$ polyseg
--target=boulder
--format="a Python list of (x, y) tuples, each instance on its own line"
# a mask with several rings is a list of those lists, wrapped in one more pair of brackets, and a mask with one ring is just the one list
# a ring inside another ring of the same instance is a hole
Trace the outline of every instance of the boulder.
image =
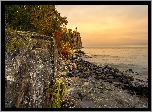
[(136, 90), (136, 93), (141, 95), (148, 96), (148, 81), (145, 80), (141, 78), (139, 79), (140, 78), (136, 79), (132, 82), (132, 88), (135, 92)]
[(132, 80), (133, 82), (134, 78), (132, 73), (124, 72), (122, 73), (124, 74), (122, 74), (124, 78), (130, 79), (131, 82)]

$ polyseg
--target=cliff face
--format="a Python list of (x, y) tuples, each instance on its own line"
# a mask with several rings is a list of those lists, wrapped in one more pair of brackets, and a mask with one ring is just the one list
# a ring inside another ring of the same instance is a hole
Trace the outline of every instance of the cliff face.
[[(48, 108), (48, 101), (50, 101), (46, 98), (45, 91), (46, 89), (50, 87), (51, 84), (53, 84), (57, 66), (57, 60), (58, 56), (57, 49), (55, 43), (55, 41), (51, 37), (48, 41), (47, 38), (49, 37), (43, 36), (38, 36), (34, 34), (30, 40), (34, 40), (29, 44), (27, 48), (17, 48), (9, 52), (5, 53), (5, 108), (10, 108), (14, 107), (19, 108)], [(38, 44), (34, 39), (36, 38), (36, 41), (39, 37), (39, 45), (42, 41), (43, 45), (45, 42), (46, 48), (42, 49), (43, 48), (35, 48), (36, 44)], [(7, 33), (6, 37), (10, 36), (14, 36)], [(24, 37), (24, 35), (18, 35), (18, 37)], [(30, 44), (31, 45), (33, 46), (31, 48)]]
[(80, 34), (79, 32), (75, 32), (73, 35), (74, 43), (73, 43), (75, 48), (77, 49), (81, 49), (82, 47), (82, 43), (81, 39)]
[[(61, 68), (65, 68), (65, 66), (59, 63), (61, 62), (61, 61), (58, 54), (58, 50), (54, 38), (48, 36), (37, 34), (39, 33), (18, 31), (14, 33), (5, 33), (5, 42), (7, 52), (5, 52), (5, 108), (48, 108), (49, 100), (50, 99), (47, 99), (45, 90), (49, 88), (54, 82), (57, 71), (57, 69)], [(73, 44), (76, 49), (80, 49), (82, 46), (81, 38), (79, 33), (78, 32), (73, 35), (74, 40)], [(13, 46), (17, 47), (12, 49), (12, 45)], [(20, 46), (25, 46), (23, 47)]]

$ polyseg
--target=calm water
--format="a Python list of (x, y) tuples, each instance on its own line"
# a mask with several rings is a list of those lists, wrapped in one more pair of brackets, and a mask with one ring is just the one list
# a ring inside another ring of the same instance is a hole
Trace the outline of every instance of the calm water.
[(83, 51), (87, 54), (91, 56), (93, 58), (85, 58), (85, 60), (92, 62), (98, 65), (105, 64), (103, 65), (107, 64), (111, 65), (111, 66), (119, 69), (123, 71), (126, 71), (128, 69), (132, 69), (137, 72), (141, 75), (148, 76), (148, 47), (115, 47), (107, 47), (95, 48), (91, 48), (87, 47), (89, 48), (82, 48), (82, 52)]

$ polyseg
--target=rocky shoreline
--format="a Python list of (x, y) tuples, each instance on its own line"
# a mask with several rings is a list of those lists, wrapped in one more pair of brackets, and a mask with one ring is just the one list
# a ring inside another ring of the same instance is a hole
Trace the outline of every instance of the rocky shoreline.
[[(15, 50), (9, 53), (5, 53), (5, 72), (6, 70), (5, 77), (5, 108), (16, 108), (20, 107), (25, 108), (47, 108), (48, 106), (49, 99), (47, 99), (44, 90), (49, 87), (50, 83), (55, 77), (59, 77), (64, 82), (68, 83), (68, 90), (64, 100), (62, 104), (61, 108), (148, 108), (148, 79), (139, 79), (139, 74), (131, 69), (125, 71), (121, 71), (117, 68), (113, 68), (109, 65), (98, 66), (94, 64), (84, 60), (83, 57), (91, 58), (81, 51), (82, 52), (75, 52), (73, 59), (68, 60), (63, 57), (55, 55), (57, 61), (53, 61), (53, 59), (50, 55), (47, 50), (37, 49), (33, 50), (21, 49), (19, 50)], [(55, 75), (52, 67), (54, 67), (53, 62), (55, 62), (56, 68), (56, 73)]]
[(77, 52), (75, 53), (75, 57), (69, 61), (69, 64), (67, 64), (67, 69), (68, 67), (70, 68), (71, 63), (75, 65), (74, 69), (70, 69), (67, 73), (67, 79), (69, 82), (69, 89), (66, 96), (65, 100), (62, 106), (62, 108), (147, 108), (148, 106), (148, 79), (139, 79), (138, 76), (139, 74), (131, 69), (125, 71), (121, 71), (117, 68), (113, 68), (109, 65), (98, 66), (94, 64), (84, 60), (83, 59), (84, 56), (91, 58), (81, 51), (82, 52)]

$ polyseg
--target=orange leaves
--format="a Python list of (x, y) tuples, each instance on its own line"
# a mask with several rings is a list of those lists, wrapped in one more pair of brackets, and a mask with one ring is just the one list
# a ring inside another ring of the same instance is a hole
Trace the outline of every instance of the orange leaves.
[[(62, 25), (67, 23), (66, 17), (61, 17), (59, 12), (56, 10), (55, 5), (38, 5), (40, 6), (33, 7), (32, 11), (31, 12), (31, 23), (39, 30), (37, 31), (41, 31), (39, 32), (46, 35), (50, 35), (53, 36), (57, 39), (59, 40), (61, 36), (61, 32), (55, 30), (61, 30), (62, 26), (61, 28)], [(54, 31), (56, 32), (53, 32)]]
[(67, 28), (63, 28), (63, 32), (67, 32)]
[(68, 58), (68, 51), (66, 50), (62, 50), (60, 51), (63, 56), (67, 58)]
[(64, 45), (69, 48), (70, 47), (70, 43), (68, 42)]
[[(72, 29), (68, 29), (65, 27), (68, 22), (67, 19), (67, 17), (61, 17), (59, 12), (56, 10), (55, 5), (36, 5), (38, 6), (33, 6), (30, 11), (30, 18), (32, 25), (34, 25), (40, 33), (45, 35), (52, 36), (55, 38), (57, 47), (59, 49), (63, 49), (59, 52), (61, 52), (61, 54), (67, 58), (70, 53), (71, 48), (72, 44), (71, 45), (72, 35)], [(49, 97), (49, 95), (46, 96)]]
[(53, 30), (53, 34), (54, 36), (57, 40), (60, 39), (61, 34), (59, 30), (55, 30), (54, 32)]
[[(44, 33), (42, 34), (48, 35), (52, 34), (52, 31), (55, 30), (60, 29), (60, 18), (61, 18), (58, 13), (56, 9), (55, 11), (55, 6), (53, 5), (41, 5), (34, 7), (32, 11), (31, 17), (31, 21), (34, 26), (37, 27), (38, 31), (40, 31), (40, 33)], [(55, 36), (58, 40), (60, 38), (60, 34), (58, 33), (59, 34), (55, 34)]]

